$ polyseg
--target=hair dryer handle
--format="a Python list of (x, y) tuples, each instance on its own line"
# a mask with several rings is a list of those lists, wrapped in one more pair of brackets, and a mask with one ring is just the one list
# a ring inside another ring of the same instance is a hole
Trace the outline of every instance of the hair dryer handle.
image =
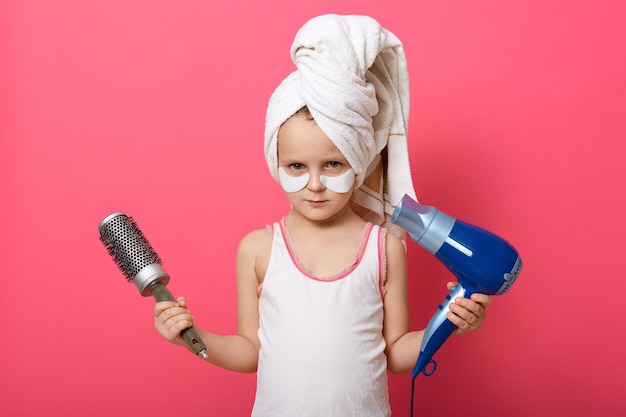
[[(463, 287), (460, 283), (451, 289), (450, 294), (446, 295), (444, 302), (438, 306), (438, 309), (430, 320), (425, 330), (419, 355), (411, 375), (414, 379), (421, 371), (426, 376), (430, 376), (436, 370), (436, 363), (432, 358), (457, 328), (454, 324), (447, 319), (447, 314), (450, 310), (449, 305), (458, 297), (469, 297), (476, 291), (472, 289)], [(431, 363), (435, 365), (428, 373), (425, 368)]]

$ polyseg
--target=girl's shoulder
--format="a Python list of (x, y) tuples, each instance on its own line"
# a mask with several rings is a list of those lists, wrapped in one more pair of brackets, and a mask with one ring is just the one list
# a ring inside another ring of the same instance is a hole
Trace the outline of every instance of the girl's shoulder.
[(248, 233), (241, 240), (238, 247), (237, 256), (237, 261), (238, 269), (251, 271), (253, 270), (259, 283), (263, 281), (269, 260), (271, 252), (273, 238), (271, 226), (262, 229), (258, 229)]
[(271, 247), (273, 235), (273, 231), (272, 226), (269, 225), (264, 228), (254, 230), (248, 233), (240, 240), (239, 245), (239, 250), (242, 251), (249, 253), (247, 254), (255, 253), (267, 246)]

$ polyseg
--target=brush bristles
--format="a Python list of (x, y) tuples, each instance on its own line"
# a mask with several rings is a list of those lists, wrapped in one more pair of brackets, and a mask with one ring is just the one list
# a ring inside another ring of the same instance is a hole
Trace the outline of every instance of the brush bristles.
[(162, 264), (161, 259), (154, 250), (134, 220), (124, 214), (120, 214), (111, 218), (104, 224), (100, 227), (100, 239), (109, 254), (128, 281), (132, 282), (136, 275), (145, 267), (152, 264)]

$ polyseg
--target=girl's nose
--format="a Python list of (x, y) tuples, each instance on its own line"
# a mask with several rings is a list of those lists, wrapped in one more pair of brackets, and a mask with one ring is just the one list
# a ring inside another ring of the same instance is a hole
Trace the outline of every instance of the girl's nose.
[(307, 184), (307, 188), (313, 191), (322, 191), (326, 188), (325, 186), (320, 179), (320, 173), (316, 172), (310, 172), (310, 176), (309, 180)]

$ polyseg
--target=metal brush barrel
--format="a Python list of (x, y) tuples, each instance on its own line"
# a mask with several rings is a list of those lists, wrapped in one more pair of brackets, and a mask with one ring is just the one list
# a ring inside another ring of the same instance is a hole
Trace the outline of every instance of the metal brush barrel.
[(148, 296), (153, 295), (150, 287), (157, 283), (167, 285), (170, 279), (169, 274), (161, 267), (161, 260), (133, 220), (122, 212), (115, 212), (103, 219), (98, 228), (101, 236), (101, 240), (120, 269), (129, 281), (133, 281), (142, 296)]

